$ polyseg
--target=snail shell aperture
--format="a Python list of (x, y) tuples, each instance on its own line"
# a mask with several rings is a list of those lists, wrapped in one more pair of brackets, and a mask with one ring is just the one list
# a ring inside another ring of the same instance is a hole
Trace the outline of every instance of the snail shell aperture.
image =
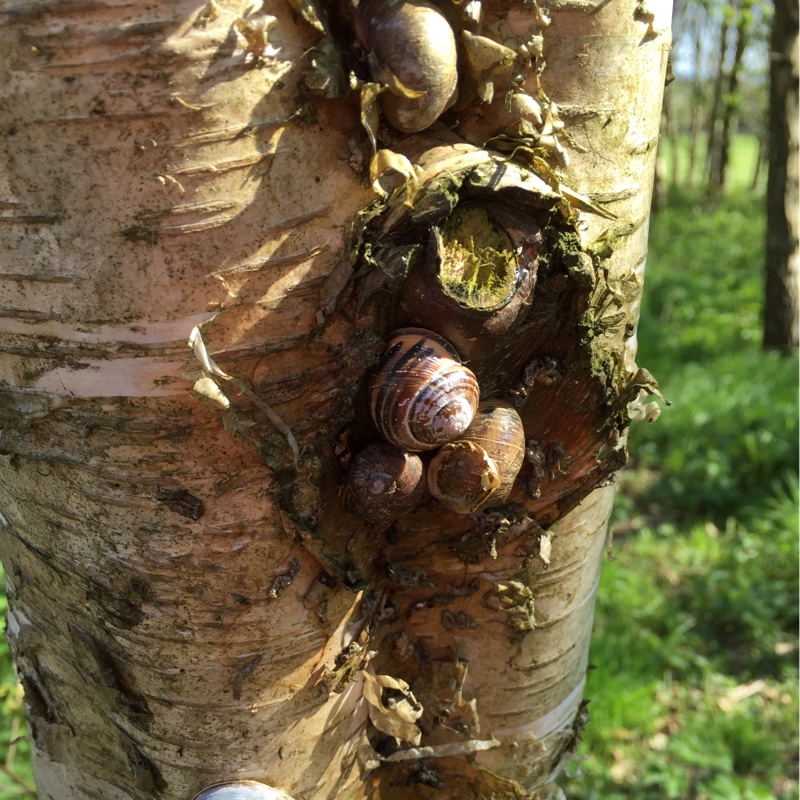
[(370, 410), (379, 433), (388, 441), (402, 449), (414, 452), (434, 449), (462, 435), (471, 423), (479, 400), (479, 387), (475, 374), (462, 364), (454, 348), (442, 337), (425, 329), (407, 328), (396, 331), (390, 338), (384, 356), (370, 382)]
[(509, 495), (525, 457), (525, 436), (522, 422), (516, 411), (506, 403), (490, 400), (481, 402), (473, 423), (461, 438), (444, 446), (434, 456), (428, 468), (428, 488), (433, 496), (458, 513), (468, 514), (502, 503)]
[(405, 452), (388, 443), (372, 443), (358, 453), (351, 462), (348, 474), (348, 484), (351, 491), (350, 504), (352, 510), (368, 520), (378, 523), (389, 522), (411, 511), (421, 500), (425, 487), (423, 466), (420, 457)]
[(456, 43), (453, 30), (439, 9), (428, 0), (366, 0), (356, 12), (356, 25), (359, 38), (369, 54), (370, 67), (374, 80), (388, 87), (381, 95), (381, 106), (390, 124), (404, 132), (417, 132), (429, 126), (455, 101), (458, 76)]
[(207, 787), (194, 797), (193, 800), (293, 800), (290, 796), (279, 790), (258, 782), (246, 780), (217, 784)]

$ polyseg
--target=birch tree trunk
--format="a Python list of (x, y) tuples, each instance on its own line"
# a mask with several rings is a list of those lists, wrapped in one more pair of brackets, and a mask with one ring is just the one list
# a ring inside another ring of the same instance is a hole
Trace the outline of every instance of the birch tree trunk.
[[(469, 30), (492, 55), (485, 70), (463, 66), (459, 101), (440, 124), (406, 138), (382, 124), (376, 142), (406, 184), (381, 201), (367, 178), (372, 154), (361, 107), (374, 134), (366, 55), (357, 48), (345, 7), (274, 1), (252, 10), (244, 3), (9, 1), (0, 10), (0, 130), (0, 548), (7, 575), (9, 637), (25, 692), (39, 800), (187, 800), (214, 782), (253, 779), (299, 798), (542, 797), (576, 745), (584, 719), (582, 697), (593, 606), (613, 489), (608, 485), (623, 460), (627, 421), (652, 413), (639, 400), (655, 383), (633, 363), (661, 98), (669, 45), (669, 3), (617, 2), (485, 3), (481, 22), (442, 2), (453, 26)], [(366, 420), (358, 405), (359, 388), (386, 344), (398, 281), (377, 254), (390, 221), (433, 213), (448, 198), (480, 204), (496, 197), (532, 211), (529, 221), (543, 247), (531, 306), (514, 336), (476, 366), (483, 395), (515, 400), (525, 424), (529, 458), (506, 504), (467, 516), (448, 512), (431, 499), (390, 526), (366, 522), (347, 508), (345, 467)], [(351, 68), (368, 88), (350, 90), (344, 77)]]

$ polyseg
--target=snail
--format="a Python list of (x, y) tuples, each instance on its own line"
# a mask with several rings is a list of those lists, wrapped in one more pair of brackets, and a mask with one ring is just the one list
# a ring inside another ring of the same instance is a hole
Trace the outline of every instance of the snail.
[(419, 457), (405, 452), (388, 443), (373, 443), (364, 448), (352, 459), (348, 473), (348, 485), (350, 489), (350, 505), (352, 510), (368, 520), (377, 523), (389, 522), (411, 511), (419, 503), (425, 488), (423, 466)]
[(370, 381), (370, 408), (372, 417), (381, 436), (401, 449), (416, 452), (434, 449), (464, 433), (472, 421), (479, 399), (479, 387), (475, 375), (463, 364), (452, 345), (437, 334), (424, 329), (406, 328), (393, 332), (382, 360)]
[(215, 784), (204, 789), (192, 799), (194, 800), (293, 800), (290, 796), (279, 790), (258, 782), (246, 780)]
[(462, 437), (444, 446), (435, 454), (428, 467), (428, 487), (431, 494), (457, 513), (468, 514), (502, 503), (509, 495), (525, 457), (525, 436), (521, 419), (511, 405), (490, 399), (480, 403), (474, 421)]
[(468, 202), (457, 205), (441, 230), (434, 227), (424, 256), (406, 279), (399, 293), (395, 321), (405, 325), (433, 326), (455, 346), (462, 357), (468, 361), (485, 357), (497, 349), (498, 343), (514, 331), (521, 322), (532, 301), (543, 238), (539, 227), (526, 216), (500, 204)]
[(365, 0), (356, 11), (356, 32), (366, 50), (373, 79), (388, 88), (381, 94), (381, 107), (389, 122), (400, 131), (411, 133), (428, 127), (455, 102), (458, 76), (456, 43), (453, 31), (442, 12), (428, 0)]

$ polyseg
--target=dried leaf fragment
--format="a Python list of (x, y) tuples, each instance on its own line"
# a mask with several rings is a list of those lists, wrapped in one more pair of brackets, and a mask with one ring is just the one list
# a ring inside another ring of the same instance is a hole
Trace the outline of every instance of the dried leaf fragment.
[[(370, 164), (370, 178), (374, 191), (384, 199), (389, 198), (391, 203), (401, 202), (406, 205), (411, 206), (419, 189), (417, 174), (414, 167), (406, 156), (387, 149), (380, 149), (372, 158)], [(395, 178), (395, 183), (390, 192), (381, 181), (385, 173), (391, 171), (401, 178), (399, 184)]]
[(415, 746), (420, 744), (422, 732), (415, 723), (423, 713), (423, 706), (417, 701), (406, 682), (388, 675), (375, 675), (369, 667), (362, 672), (365, 678), (363, 695), (369, 706), (369, 714), (371, 722), (378, 730)]
[(323, 22), (317, 10), (315, 0), (289, 0), (290, 5), (294, 8), (307, 23), (323, 33), (327, 32), (326, 26)]
[[(200, 363), (206, 377), (210, 379), (217, 378), (231, 382), (241, 393), (245, 395), (259, 408), (286, 439), (292, 451), (295, 465), (299, 462), (300, 453), (298, 444), (291, 430), (276, 412), (241, 381), (223, 371), (216, 363), (208, 352), (199, 327), (195, 326), (191, 331), (188, 344), (192, 349), (195, 357)], [(217, 383), (220, 393), (222, 388)], [(194, 388), (197, 392), (197, 382)], [(206, 388), (206, 394), (210, 391)]]
[(240, 17), (236, 19), (234, 24), (237, 30), (246, 41), (246, 51), (253, 54), (257, 59), (266, 55), (273, 55), (279, 51), (270, 47), (267, 40), (268, 31), (276, 26), (278, 21), (276, 17), (269, 15), (265, 15), (259, 19), (249, 20)]
[(486, 37), (475, 35), (467, 31), (462, 31), (462, 37), (469, 67), (478, 84), (478, 96), (484, 103), (491, 103), (494, 96), (496, 86), (501, 87), (507, 86), (511, 79), (513, 67), (516, 59), (515, 51)]
[(532, 97), (528, 94), (523, 92), (517, 92), (510, 96), (508, 100), (508, 112), (517, 115), (521, 120), (525, 120), (534, 124), (538, 127), (542, 127), (542, 112), (541, 105)]
[(380, 110), (378, 102), (378, 95), (385, 90), (385, 87), (373, 82), (368, 82), (361, 85), (360, 96), (361, 122), (366, 131), (371, 143), (373, 154), (377, 152), (377, 137), (380, 121)]

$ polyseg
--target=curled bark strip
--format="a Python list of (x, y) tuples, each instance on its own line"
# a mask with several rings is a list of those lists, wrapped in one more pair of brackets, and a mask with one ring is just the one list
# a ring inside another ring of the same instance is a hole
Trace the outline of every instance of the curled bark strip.
[(268, 418), (272, 423), (285, 437), (292, 451), (295, 466), (298, 465), (300, 453), (296, 439), (291, 430), (276, 412), (240, 380), (224, 372), (216, 363), (208, 352), (198, 326), (195, 326), (190, 335), (189, 344), (192, 348), (195, 356), (201, 364), (206, 374), (231, 382), (243, 394), (249, 398)]

